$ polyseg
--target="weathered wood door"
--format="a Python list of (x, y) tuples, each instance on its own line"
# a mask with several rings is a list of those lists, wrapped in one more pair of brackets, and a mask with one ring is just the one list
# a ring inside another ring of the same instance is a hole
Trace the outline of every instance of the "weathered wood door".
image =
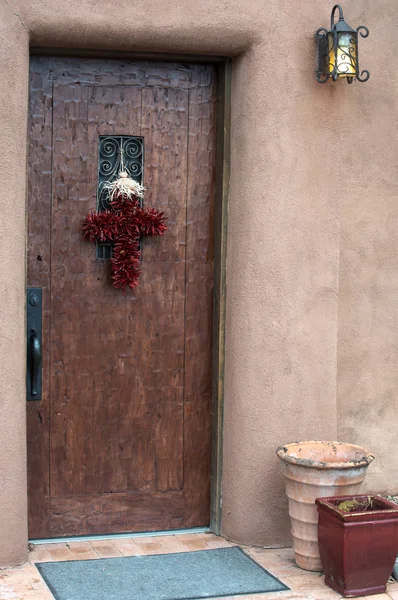
[[(213, 257), (212, 233), (215, 119), (215, 72), (212, 66), (88, 59), (32, 57), (30, 77), (29, 150), (28, 285), (43, 288), (43, 394), (41, 402), (28, 402), (29, 531), (31, 538), (119, 532), (175, 529), (209, 524), (211, 349)], [(109, 261), (96, 259), (95, 245), (82, 240), (81, 225), (86, 213), (96, 208), (99, 136), (142, 136), (144, 145), (144, 184), (147, 190), (144, 206), (152, 206), (166, 213), (168, 230), (163, 238), (145, 238), (142, 243), (142, 273), (139, 287), (125, 294), (111, 285)]]

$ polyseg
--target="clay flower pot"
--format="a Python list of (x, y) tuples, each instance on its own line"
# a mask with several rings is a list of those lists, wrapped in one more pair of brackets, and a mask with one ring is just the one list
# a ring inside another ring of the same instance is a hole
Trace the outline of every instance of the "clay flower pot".
[(382, 497), (361, 495), (362, 496), (345, 496), (338, 498), (321, 498), (316, 501), (319, 513), (319, 546), (326, 584), (344, 597), (363, 596), (374, 594), (383, 594), (386, 590), (386, 584), (393, 569), (398, 549), (398, 506)]
[(315, 500), (319, 497), (346, 495), (358, 493), (368, 467), (374, 456), (364, 449), (355, 445), (338, 442), (308, 441), (291, 443), (277, 448), (277, 454), (283, 464), (288, 500), (296, 564), (301, 568), (312, 571), (321, 571), (322, 567), (318, 545), (318, 514)]

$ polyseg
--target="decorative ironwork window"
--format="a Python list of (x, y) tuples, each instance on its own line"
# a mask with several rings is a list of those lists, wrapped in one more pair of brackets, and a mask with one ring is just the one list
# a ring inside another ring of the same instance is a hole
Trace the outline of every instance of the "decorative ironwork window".
[[(114, 181), (122, 170), (128, 173), (129, 177), (135, 180), (142, 185), (143, 181), (144, 153), (144, 141), (142, 137), (130, 136), (99, 136), (98, 171), (97, 206), (97, 210), (100, 212), (108, 209), (110, 200), (109, 193), (105, 186), (106, 183)], [(106, 243), (98, 243), (96, 257), (103, 260), (111, 259), (112, 254), (112, 244)]]

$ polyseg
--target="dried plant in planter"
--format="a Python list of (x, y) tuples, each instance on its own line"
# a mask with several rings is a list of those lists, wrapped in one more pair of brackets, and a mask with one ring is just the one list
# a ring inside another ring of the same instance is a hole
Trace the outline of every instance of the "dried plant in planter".
[(319, 514), (318, 538), (321, 559), (327, 585), (345, 597), (370, 595), (384, 593), (394, 565), (398, 549), (397, 545), (398, 527), (398, 506), (382, 497), (373, 495), (353, 495), (353, 496), (318, 498), (316, 502)]

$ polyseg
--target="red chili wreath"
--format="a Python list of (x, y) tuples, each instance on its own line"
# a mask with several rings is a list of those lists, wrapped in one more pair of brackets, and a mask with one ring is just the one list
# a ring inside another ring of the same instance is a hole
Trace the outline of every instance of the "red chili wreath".
[(162, 236), (167, 229), (164, 215), (153, 208), (143, 210), (140, 206), (140, 200), (144, 194), (144, 188), (135, 181), (129, 178), (127, 172), (120, 172), (118, 180), (107, 184), (110, 195), (110, 209), (102, 212), (91, 212), (85, 219), (83, 226), (83, 238), (93, 242), (110, 242), (114, 243), (111, 261), (113, 286), (124, 289), (127, 287), (133, 288), (139, 283), (140, 269), (140, 239), (142, 235)]

